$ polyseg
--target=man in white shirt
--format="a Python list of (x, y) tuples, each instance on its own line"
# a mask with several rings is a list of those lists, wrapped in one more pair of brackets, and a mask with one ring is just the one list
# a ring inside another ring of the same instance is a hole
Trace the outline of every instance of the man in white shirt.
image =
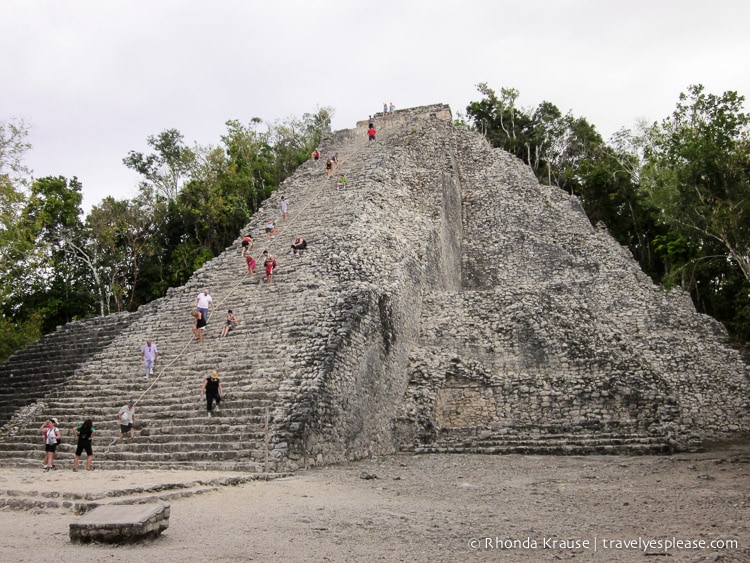
[(149, 379), (149, 375), (153, 374), (155, 362), (158, 357), (158, 351), (156, 345), (149, 339), (147, 339), (146, 344), (142, 346), (141, 353), (142, 351), (142, 361), (144, 362), (145, 370), (145, 379)]
[(282, 196), (281, 199), (281, 203), (282, 221), (286, 221), (287, 219), (288, 210), (289, 206), (289, 201), (284, 197), (286, 196)]
[(127, 404), (120, 408), (118, 415), (120, 422), (121, 435), (119, 439), (124, 440), (126, 434), (130, 433), (130, 439), (134, 438), (135, 431), (134, 426), (135, 421), (134, 414), (134, 402), (131, 398)]
[(214, 307), (211, 296), (209, 295), (209, 291), (210, 290), (206, 289), (197, 295), (194, 306), (196, 310), (201, 313), (203, 319), (208, 320), (209, 306), (213, 312)]

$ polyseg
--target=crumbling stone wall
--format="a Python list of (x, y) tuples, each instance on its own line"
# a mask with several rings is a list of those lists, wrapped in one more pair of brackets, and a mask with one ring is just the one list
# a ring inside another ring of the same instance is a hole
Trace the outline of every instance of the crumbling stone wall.
[(749, 428), (748, 369), (736, 351), (727, 346), (726, 331), (715, 321), (696, 312), (688, 296), (680, 291), (665, 291), (655, 286), (628, 253), (603, 230), (593, 228), (576, 199), (555, 188), (539, 185), (528, 168), (509, 154), (489, 148), (480, 136), (456, 129), (456, 141), (463, 202), (462, 282), (460, 291), (425, 297), (418, 345), (411, 351), (410, 382), (398, 426), (404, 448), (427, 443), (443, 443), (474, 429), (474, 435), (515, 431), (531, 442), (542, 434), (587, 433), (627, 433), (661, 437), (676, 448), (694, 443), (697, 437), (723, 436)]

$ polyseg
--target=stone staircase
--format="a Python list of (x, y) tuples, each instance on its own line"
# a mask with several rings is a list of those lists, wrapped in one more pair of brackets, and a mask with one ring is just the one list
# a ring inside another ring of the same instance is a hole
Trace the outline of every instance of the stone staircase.
[(121, 330), (129, 325), (135, 318), (131, 313), (121, 313), (66, 324), (27, 348), (16, 353), (0, 366), (0, 380), (4, 382), (0, 389), (0, 424), (7, 422), (16, 411), (31, 404), (40, 396), (52, 391), (65, 384), (66, 380), (82, 365), (100, 350), (109, 344)]
[[(296, 283), (305, 283), (304, 264), (310, 265), (314, 253), (296, 259), (297, 263), (282, 258), (275, 285), (257, 285), (263, 274), (256, 274), (250, 284), (245, 278), (246, 268), (237, 245), (199, 272), (186, 287), (172, 292), (155, 310), (126, 327), (114, 341), (100, 353), (91, 358), (62, 386), (51, 388), (35, 412), (59, 418), (64, 437), (57, 456), (65, 464), (74, 449), (70, 428), (85, 418), (93, 418), (96, 428), (95, 457), (98, 468), (222, 468), (254, 471), (277, 470), (278, 454), (265, 463), (266, 416), (271, 427), (280, 415), (279, 405), (296, 385), (286, 380), (292, 360), (279, 353), (287, 350), (293, 355), (295, 327), (304, 327), (306, 314), (297, 296)], [(21, 463), (38, 464), (40, 437), (36, 424), (11, 421), (13, 440), (0, 443), (0, 459)], [(209, 320), (203, 345), (192, 340), (190, 313), (195, 295), (205, 286), (220, 305)], [(222, 409), (208, 420), (204, 400), (198, 401), (201, 384), (211, 369), (219, 369), (226, 396)], [(131, 442), (113, 443), (119, 434), (115, 415), (128, 398), (136, 399), (137, 437)], [(147, 382), (144, 378), (139, 349), (148, 336), (158, 345), (160, 355), (155, 374)], [(240, 317), (240, 325), (226, 338), (219, 338), (224, 312), (231, 307)], [(275, 341), (272, 352), (265, 347), (268, 340)]]
[[(394, 236), (388, 225), (373, 225), (367, 207), (377, 208), (384, 215), (379, 193), (382, 163), (387, 159), (383, 132), (380, 144), (372, 146), (348, 132), (332, 135), (323, 155), (339, 150), (341, 168), (326, 181), (322, 163), (307, 162), (255, 214), (247, 229), (256, 240), (252, 253), (258, 258), (265, 247), (280, 261), (273, 284), (264, 284), (261, 264), (250, 279), (240, 251), (240, 238), (220, 256), (203, 266), (183, 288), (170, 289), (167, 296), (135, 313), (110, 343), (84, 361), (73, 375), (58, 378), (59, 383), (42, 389), (36, 402), (15, 413), (1, 430), (0, 463), (38, 467), (43, 445), (38, 427), (46, 417), (57, 416), (63, 436), (57, 458), (59, 466), (70, 463), (75, 447), (70, 428), (91, 417), (97, 430), (94, 444), (95, 466), (106, 469), (151, 468), (229, 469), (250, 472), (278, 472), (323, 462), (320, 452), (308, 454), (304, 442), (313, 433), (308, 422), (314, 409), (335, 410), (324, 402), (330, 391), (321, 389), (324, 375), (337, 368), (336, 354), (373, 310), (372, 304), (363, 306), (361, 300), (378, 293), (378, 280), (393, 277), (385, 270), (389, 262), (372, 260), (382, 237)], [(190, 312), (197, 293), (207, 287), (217, 308), (209, 318), (203, 345), (192, 340)], [(226, 397), (221, 409), (208, 419), (204, 400), (198, 400), (202, 382), (211, 369), (218, 369)], [(130, 397), (136, 400), (136, 438), (120, 443), (117, 413)], [(154, 375), (145, 381), (139, 349), (148, 337), (158, 345), (159, 359)], [(233, 310), (241, 321), (227, 338), (218, 338), (227, 308)], [(308, 250), (298, 257), (286, 254), (292, 238), (298, 231), (308, 240)], [(281, 230), (275, 239), (266, 243), (262, 226), (270, 217), (275, 219)], [(282, 194), (291, 202), (288, 223), (281, 223), (278, 210)], [(348, 188), (339, 192), (335, 186), (338, 172), (347, 174)], [(331, 452), (328, 459), (346, 459), (346, 451)], [(360, 351), (369, 345), (357, 334)], [(325, 393), (323, 404), (316, 397), (317, 393)]]

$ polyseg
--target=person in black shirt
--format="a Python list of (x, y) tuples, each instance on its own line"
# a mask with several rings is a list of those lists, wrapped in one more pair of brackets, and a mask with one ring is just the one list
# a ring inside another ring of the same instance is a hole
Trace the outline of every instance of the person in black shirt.
[(216, 370), (212, 370), (209, 377), (205, 379), (201, 392), (201, 396), (206, 395), (208, 417), (212, 417), (213, 401), (216, 400), (216, 408), (218, 411), (223, 394), (223, 389)]
[(73, 472), (77, 471), (79, 460), (82, 453), (85, 449), (87, 456), (86, 469), (90, 471), (93, 469), (92, 463), (93, 463), (92, 441), (95, 431), (92, 420), (87, 418), (83, 423), (77, 426), (73, 430), (74, 436), (78, 438), (77, 447), (73, 463)]

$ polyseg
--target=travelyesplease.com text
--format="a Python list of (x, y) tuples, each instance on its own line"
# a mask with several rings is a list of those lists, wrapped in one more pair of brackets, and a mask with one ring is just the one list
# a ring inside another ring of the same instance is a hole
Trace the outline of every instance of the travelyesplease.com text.
[(665, 553), (675, 550), (718, 550), (739, 549), (739, 544), (738, 540), (724, 539), (707, 540), (703, 539), (686, 539), (674, 537), (668, 538), (645, 538), (641, 537), (629, 538), (597, 537), (589, 538), (557, 538), (551, 537), (514, 539), (495, 537), (483, 537), (473, 538), (468, 541), (468, 547), (472, 550), (534, 550), (539, 549), (562, 550), (589, 550), (594, 551), (617, 550), (639, 550), (645, 553)]

